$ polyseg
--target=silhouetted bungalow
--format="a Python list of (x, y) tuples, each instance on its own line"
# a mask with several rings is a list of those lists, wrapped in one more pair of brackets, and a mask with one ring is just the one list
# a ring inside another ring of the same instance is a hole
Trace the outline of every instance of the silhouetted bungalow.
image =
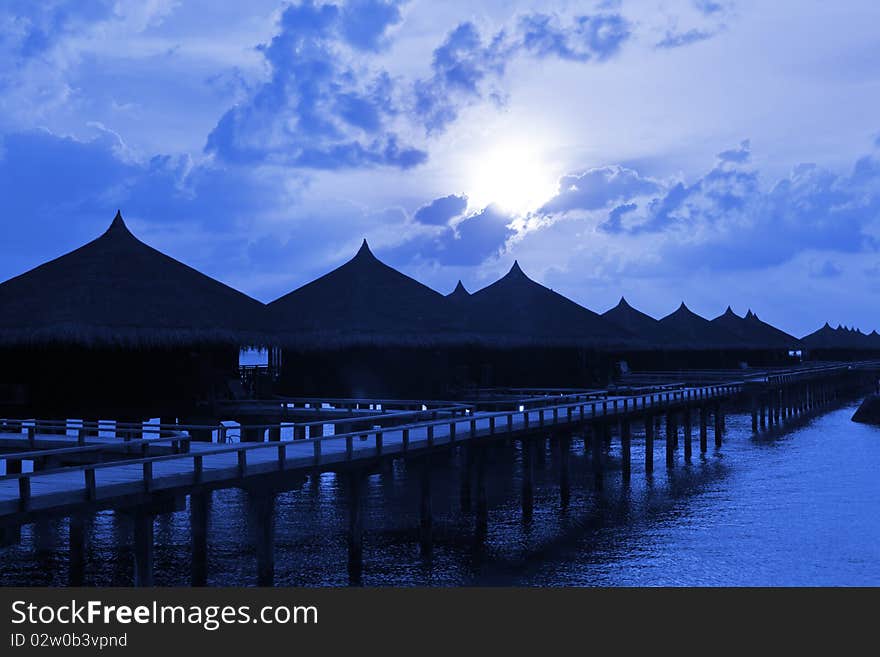
[(736, 337), (742, 342), (743, 348), (742, 358), (751, 365), (766, 365), (791, 363), (797, 359), (789, 353), (800, 349), (800, 341), (796, 338), (759, 319), (750, 309), (744, 317), (737, 316), (728, 305), (726, 312), (710, 321), (712, 324), (723, 329)]
[(448, 360), (443, 349), (457, 339), (459, 321), (444, 296), (378, 260), (365, 240), (356, 255), (340, 267), (270, 303), (267, 307), (267, 317), (282, 350), (280, 390), (292, 394), (312, 394), (368, 396), (436, 394), (449, 383)]
[(631, 306), (622, 296), (618, 304), (601, 315), (603, 318), (633, 335), (634, 341), (631, 347), (617, 355), (629, 368), (640, 370), (665, 369), (679, 368), (682, 361), (681, 351), (689, 351), (689, 346), (676, 331), (653, 317)]
[(470, 377), (483, 385), (564, 387), (587, 384), (601, 380), (608, 374), (611, 352), (633, 343), (630, 332), (614, 325), (597, 314), (527, 277), (515, 261), (508, 273), (497, 281), (470, 295), (465, 305), (466, 339), (473, 345), (468, 362), (472, 368), (479, 367), (479, 374), (472, 369)]
[(676, 336), (676, 345), (681, 347), (675, 353), (673, 360), (682, 368), (702, 368), (731, 367), (741, 363), (745, 346), (744, 342), (733, 332), (693, 312), (682, 302), (677, 310), (659, 320), (661, 325)]
[(466, 289), (460, 279), (453, 291), (446, 296), (447, 299), (453, 302), (458, 303), (466, 302), (472, 296)]
[(622, 296), (618, 304), (601, 315), (603, 318), (633, 335), (636, 340), (634, 347), (639, 349), (652, 350), (668, 350), (675, 349), (680, 338), (673, 330), (662, 324), (655, 318), (631, 306)]
[(0, 356), (3, 366), (0, 382), (0, 402), (7, 414), (47, 417), (94, 417), (107, 412), (118, 419), (184, 415), (198, 402), (225, 395), (227, 378), (237, 378), (240, 346), (263, 343), (261, 328), (263, 304), (159, 252), (136, 239), (118, 213), (106, 233), (71, 252), (0, 284)]
[(880, 349), (880, 340), (875, 331), (867, 335), (856, 329), (844, 327), (840, 325), (835, 329), (826, 322), (820, 329), (802, 338), (802, 342), (810, 359), (817, 360), (852, 360), (876, 357)]

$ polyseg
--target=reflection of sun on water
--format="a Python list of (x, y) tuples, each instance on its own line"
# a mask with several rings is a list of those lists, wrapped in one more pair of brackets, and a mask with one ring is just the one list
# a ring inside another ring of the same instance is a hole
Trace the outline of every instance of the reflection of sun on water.
[(523, 214), (537, 208), (552, 197), (557, 192), (557, 180), (552, 169), (547, 164), (540, 150), (527, 141), (502, 141), (473, 158), (467, 178), (469, 187), (467, 191), (471, 208), (482, 208), (490, 204), (495, 204), (505, 211), (515, 214)]

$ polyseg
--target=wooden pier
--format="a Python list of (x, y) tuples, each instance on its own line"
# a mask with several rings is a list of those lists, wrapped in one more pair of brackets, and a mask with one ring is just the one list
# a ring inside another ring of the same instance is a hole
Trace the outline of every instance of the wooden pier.
[[(83, 584), (84, 518), (109, 508), (131, 514), (134, 522), (134, 584), (152, 585), (153, 518), (158, 514), (189, 508), (192, 531), (192, 585), (204, 585), (208, 578), (208, 520), (212, 490), (237, 487), (247, 490), (252, 537), (257, 553), (256, 583), (271, 586), (274, 576), (274, 504), (277, 493), (296, 487), (305, 476), (330, 470), (343, 476), (348, 500), (349, 581), (360, 583), (363, 569), (364, 483), (366, 474), (395, 459), (406, 459), (419, 468), (420, 550), (430, 554), (433, 534), (432, 461), (439, 453), (460, 449), (464, 463), (461, 486), (461, 509), (474, 512), (474, 533), (484, 536), (488, 522), (486, 448), (499, 441), (519, 441), (522, 449), (522, 514), (527, 520), (534, 510), (533, 469), (536, 441), (550, 439), (562, 447), (559, 480), (562, 506), (571, 498), (566, 449), (573, 435), (586, 436), (596, 481), (600, 486), (607, 467), (604, 445), (615, 434), (620, 442), (620, 472), (625, 481), (632, 477), (631, 447), (634, 424), (644, 428), (644, 472), (654, 471), (655, 441), (665, 437), (665, 466), (675, 468), (681, 443), (685, 462), (693, 459), (695, 427), (700, 453), (722, 447), (726, 411), (749, 407), (755, 431), (770, 428), (833, 403), (838, 397), (876, 385), (878, 363), (863, 363), (738, 376), (730, 372), (728, 381), (706, 385), (668, 385), (630, 390), (629, 395), (614, 391), (566, 391), (465, 402), (346, 400), (280, 400), (257, 402), (259, 412), (241, 415), (276, 418), (268, 424), (241, 424), (237, 442), (228, 443), (232, 429), (226, 424), (116, 424), (109, 438), (97, 423), (69, 424), (34, 420), (1, 420), (0, 433), (7, 473), (0, 478), (0, 544), (17, 542), (21, 525), (52, 517), (70, 517), (70, 584)], [(276, 420), (298, 408), (297, 422)], [(32, 463), (33, 471), (25, 471), (22, 463)]]

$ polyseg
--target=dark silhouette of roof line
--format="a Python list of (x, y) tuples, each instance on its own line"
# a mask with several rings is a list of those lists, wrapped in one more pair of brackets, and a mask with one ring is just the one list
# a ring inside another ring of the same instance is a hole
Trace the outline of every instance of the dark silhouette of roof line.
[(295, 347), (335, 347), (362, 344), (427, 344), (452, 340), (462, 320), (448, 310), (443, 295), (375, 258), (365, 240), (352, 258), (337, 268), (271, 302), (267, 307), (267, 317), (282, 344)]
[(0, 343), (56, 343), (98, 345), (174, 345), (204, 343), (266, 344), (263, 304), (145, 244), (132, 234), (118, 210), (109, 227), (99, 237), (72, 251), (0, 284)]
[(453, 291), (447, 295), (447, 298), (455, 300), (460, 299), (467, 298), (471, 296), (470, 294), (464, 286), (461, 280), (459, 279)]

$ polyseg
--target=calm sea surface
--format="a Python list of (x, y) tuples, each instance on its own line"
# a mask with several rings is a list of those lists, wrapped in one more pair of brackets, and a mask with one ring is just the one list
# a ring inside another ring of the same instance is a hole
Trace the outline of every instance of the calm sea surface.
[[(501, 447), (491, 450), (489, 470), (489, 526), (485, 542), (475, 542), (472, 516), (459, 511), (459, 459), (437, 459), (434, 490), (436, 548), (430, 561), (420, 558), (418, 544), (419, 478), (402, 463), (368, 481), (364, 584), (369, 585), (526, 585), (530, 586), (783, 585), (880, 585), (880, 429), (849, 422), (856, 405), (848, 405), (778, 434), (751, 437), (748, 416), (730, 415), (724, 448), (701, 456), (696, 441), (694, 463), (685, 466), (679, 449), (677, 467), (669, 474), (663, 464), (664, 441), (657, 440), (654, 477), (643, 474), (643, 436), (634, 434), (632, 481), (624, 487), (618, 469), (607, 473), (603, 489), (597, 493), (581, 441), (572, 441), (571, 500), (567, 510), (559, 507), (558, 456), (550, 448), (535, 468), (535, 511), (531, 522), (523, 523), (520, 510), (519, 449)], [(326, 474), (278, 497), (276, 524), (276, 582), (281, 585), (347, 585), (345, 495), (333, 474)], [(214, 493), (210, 533), (209, 582), (214, 585), (249, 585), (255, 581), (255, 557), (248, 539), (246, 496), (238, 490)], [(65, 520), (22, 528), (22, 545), (0, 550), (0, 585), (65, 585), (67, 577)], [(125, 515), (106, 512), (94, 517), (89, 534), (87, 583), (102, 585), (131, 585), (131, 528)], [(188, 512), (158, 516), (155, 525), (155, 579), (159, 585), (187, 585), (190, 565)]]

